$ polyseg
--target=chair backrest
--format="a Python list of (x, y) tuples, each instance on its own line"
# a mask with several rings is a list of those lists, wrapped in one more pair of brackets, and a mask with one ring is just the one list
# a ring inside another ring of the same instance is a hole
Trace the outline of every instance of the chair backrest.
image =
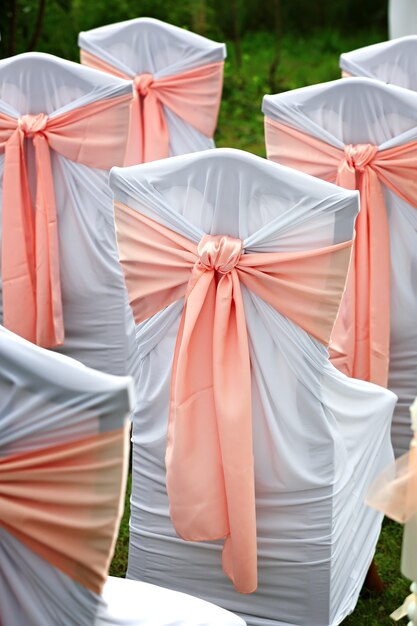
[[(376, 422), (374, 399), (385, 417), (381, 463), (390, 462), (389, 427), (394, 401), (391, 393), (359, 381), (348, 380), (330, 365), (326, 347), (249, 288), (241, 287), (250, 348), (251, 406), (255, 482), (259, 585), (256, 594), (238, 595), (224, 576), (220, 562), (221, 542), (185, 542), (178, 537), (169, 518), (164, 459), (167, 440), (168, 414), (172, 360), (184, 306), (181, 288), (170, 285), (178, 300), (138, 325), (137, 334), (141, 365), (138, 405), (133, 428), (133, 489), (128, 577), (161, 584), (202, 597), (242, 614), (251, 625), (257, 617), (296, 624), (329, 623), (347, 610), (346, 593), (352, 610), (362, 579), (352, 575), (353, 562), (345, 550), (348, 543), (343, 533), (350, 523), (339, 518), (358, 508), (356, 488), (349, 480), (349, 494), (342, 488), (345, 505), (339, 511), (338, 491), (357, 462), (362, 466), (360, 492), (380, 464), (369, 458), (371, 424)], [(243, 240), (243, 259), (267, 253), (304, 254), (350, 240), (358, 206), (355, 194), (239, 151), (221, 149), (112, 171), (109, 179), (115, 195), (117, 237), (134, 308), (141, 287), (128, 272), (146, 261), (135, 246), (130, 257), (121, 236), (123, 215), (140, 216), (141, 221), (189, 242), (191, 251), (205, 235), (225, 235)], [(326, 541), (310, 534), (300, 519), (322, 519)], [(348, 438), (342, 433), (351, 420), (344, 413), (352, 400), (361, 415)], [(172, 277), (172, 265), (162, 259), (148, 270), (156, 277)], [(210, 360), (210, 347), (201, 349), (201, 363), (191, 376), (199, 383)], [(243, 455), (243, 428), (237, 421), (235, 448), (242, 456), (239, 466), (247, 467), (251, 459)], [(184, 453), (181, 465), (203, 493), (203, 488)], [(363, 506), (367, 540), (375, 534), (375, 517), (371, 521)], [(210, 399), (206, 388), (183, 404), (196, 407), (202, 398)], [(352, 580), (352, 589), (338, 593), (341, 580)], [(300, 603), (297, 591), (306, 584), (309, 590)], [(362, 546), (354, 554), (369, 555), (370, 545)], [(129, 228), (133, 238), (144, 230)], [(247, 395), (247, 390), (242, 387), (236, 398)], [(149, 263), (153, 253), (150, 248), (146, 254)], [(235, 354), (236, 373), (240, 364)], [(191, 257), (186, 251), (183, 262)], [(193, 416), (201, 415), (197, 407)], [(361, 422), (361, 433), (355, 430)]]
[[(81, 62), (95, 66), (132, 80), (144, 74), (151, 74), (155, 82), (165, 82), (171, 78), (180, 78), (190, 72), (222, 63), (226, 55), (225, 45), (155, 19), (147, 18), (139, 18), (98, 28), (79, 34), (79, 45), (81, 49)], [(180, 106), (172, 108), (172, 101), (162, 100), (163, 112), (169, 135), (169, 154), (162, 156), (173, 156), (215, 147), (212, 138), (216, 124), (221, 95), (222, 81), (222, 68), (218, 67), (217, 78), (203, 79), (202, 87), (197, 86), (194, 78), (194, 85), (184, 82), (179, 87)], [(193, 96), (197, 88), (200, 93), (196, 109), (203, 102), (203, 98), (210, 96), (210, 103), (205, 113), (205, 118), (212, 118), (209, 131), (202, 129), (199, 120), (189, 122), (182, 114), (185, 103)], [(129, 164), (150, 160), (149, 156), (141, 156), (136, 152), (136, 159), (131, 159)], [(150, 123), (149, 115), (145, 110), (144, 124), (146, 129)], [(179, 90), (170, 88), (172, 96)], [(204, 80), (210, 88), (204, 90)], [(134, 84), (139, 87), (137, 80)]]
[(66, 622), (91, 626), (104, 607), (100, 592), (106, 578), (121, 515), (128, 464), (128, 440), (127, 421), (134, 399), (131, 378), (111, 376), (92, 370), (69, 358), (35, 346), (0, 326), (0, 510), (0, 622), (50, 626)]
[[(266, 118), (266, 144), (269, 158), (296, 168), (334, 182), (348, 169), (352, 174), (349, 188), (361, 188), (362, 204), (371, 223), (370, 229), (358, 220), (358, 238), (365, 233), (371, 238), (361, 244), (361, 260), (356, 262), (351, 274), (355, 276), (357, 289), (369, 279), (385, 299), (377, 314), (373, 313), (373, 296), (365, 315), (365, 308), (352, 309), (354, 298), (344, 297), (338, 323), (346, 328), (343, 348), (334, 352), (334, 364), (346, 365), (350, 374), (356, 375), (349, 362), (373, 338), (364, 331), (371, 324), (388, 321), (378, 336), (379, 348), (372, 344), (372, 354), (368, 357), (378, 363), (383, 343), (389, 368), (388, 387), (400, 396), (393, 425), (393, 441), (395, 452), (399, 454), (407, 449), (411, 435), (408, 407), (414, 396), (417, 383), (417, 344), (413, 320), (417, 307), (415, 268), (417, 262), (415, 240), (417, 191), (413, 185), (413, 167), (417, 167), (417, 161), (414, 153), (417, 136), (417, 95), (410, 91), (364, 78), (352, 78), (314, 86), (275, 96), (264, 96), (263, 108)], [(359, 150), (369, 152), (367, 176), (373, 176), (372, 188), (376, 195), (372, 202), (365, 187), (360, 163), (355, 164), (354, 152), (359, 144)], [(357, 303), (369, 298), (369, 287), (366, 294), (357, 292)], [(401, 151), (411, 151), (405, 168)], [(392, 185), (393, 170), (398, 174), (397, 185)], [(303, 145), (308, 141), (316, 146), (309, 150)], [(303, 142), (302, 150), (295, 154), (301, 138)], [(288, 130), (295, 129), (294, 138), (289, 137)], [(379, 196), (378, 185), (382, 185), (383, 197)], [(358, 310), (364, 314), (358, 323)], [(375, 237), (376, 229), (386, 225)], [(327, 154), (317, 152), (317, 146)]]
[[(30, 238), (31, 229), (43, 227), (43, 214), (52, 208), (57, 218), (47, 215), (52, 235), (48, 238), (44, 232), (37, 249), (34, 237), (35, 259), (25, 273), (30, 275), (45, 265), (37, 257), (49, 252), (54, 260), (51, 289), (38, 290), (34, 323), (42, 324), (42, 309), (45, 293), (54, 292), (53, 305), (62, 304), (64, 339), (56, 342), (56, 349), (102, 371), (122, 375), (127, 373), (129, 356), (134, 344), (134, 332), (116, 249), (111, 192), (108, 186), (108, 169), (116, 163), (123, 164), (128, 128), (125, 114), (131, 103), (131, 83), (52, 56), (38, 53), (27, 53), (0, 62), (0, 124), (4, 123), (0, 135), (0, 200), (3, 224), (2, 247), (2, 275), (13, 273), (14, 269), (5, 269), (16, 256), (17, 236)], [(48, 119), (46, 130), (37, 134), (21, 133), (23, 116), (38, 116), (42, 114)], [(38, 276), (32, 285), (26, 275), (26, 290), (19, 305), (24, 319), (28, 310), (31, 291), (36, 289), (44, 277)], [(22, 150), (27, 172), (13, 170), (13, 150)], [(0, 286), (0, 317), (8, 327), (3, 280)], [(19, 199), (28, 212), (17, 225), (14, 217), (20, 215), (10, 198)], [(50, 156), (51, 166), (39, 167), (39, 148), (43, 159)], [(48, 181), (49, 197), (46, 204), (40, 194)], [(43, 145), (36, 144), (47, 137), (46, 157)], [(29, 184), (29, 199), (24, 195), (25, 184)], [(19, 299), (14, 291), (15, 310)], [(33, 210), (33, 224), (30, 217)]]
[(417, 49), (417, 35), (410, 35), (401, 38), (379, 43), (341, 54), (339, 64), (343, 72), (351, 76), (373, 78), (384, 82), (417, 91), (417, 63), (416, 59)]

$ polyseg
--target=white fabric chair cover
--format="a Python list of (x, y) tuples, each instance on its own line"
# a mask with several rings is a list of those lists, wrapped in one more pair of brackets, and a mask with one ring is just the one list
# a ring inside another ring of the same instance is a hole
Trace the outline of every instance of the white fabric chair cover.
[[(373, 78), (388, 83), (416, 91), (417, 87), (417, 34), (390, 41), (383, 42), (344, 53), (340, 57), (340, 68), (352, 76)], [(417, 4), (414, 3), (416, 10), (416, 21), (417, 19)]]
[[(138, 18), (93, 29), (79, 34), (78, 43), (80, 48), (110, 64), (133, 79), (137, 75), (145, 72), (153, 74), (156, 79), (185, 72), (203, 65), (223, 61), (226, 57), (226, 44), (215, 42), (196, 34), (152, 18)], [(170, 156), (214, 148), (214, 141), (189, 125), (165, 106), (164, 110), (170, 137)]]
[(388, 9), (388, 19), (389, 35), (390, 39), (401, 37), (412, 34), (417, 34), (417, 6), (414, 0), (389, 0)]
[[(252, 362), (252, 401), (258, 545), (258, 591), (249, 595), (239, 595), (221, 569), (221, 542), (188, 543), (177, 537), (169, 517), (164, 465), (171, 366), (183, 301), (176, 302), (137, 327), (140, 362), (138, 410), (133, 425), (133, 470), (128, 577), (186, 592), (218, 603), (242, 615), (251, 626), (321, 626), (338, 623), (353, 609), (373, 553), (379, 533), (381, 517), (362, 504), (362, 498), (375, 474), (392, 458), (389, 429), (395, 397), (384, 389), (345, 377), (330, 365), (325, 347), (242, 286)], [(204, 234), (226, 234), (244, 239), (244, 248), (251, 252), (294, 251), (325, 246), (351, 239), (358, 206), (357, 195), (240, 151), (222, 149), (111, 171), (110, 180), (116, 199), (197, 243)]]
[[(33, 451), (121, 428), (134, 403), (132, 378), (110, 376), (87, 368), (76, 361), (40, 348), (11, 333), (0, 326), (0, 461), (11, 455)], [(33, 552), (0, 525), (0, 623), (5, 625), (34, 626), (143, 626), (150, 624), (157, 626), (240, 626), (245, 623), (236, 616), (200, 600), (157, 587), (110, 577), (105, 585), (102, 597), (85, 588)]]
[(236, 615), (213, 604), (188, 595), (153, 585), (133, 580), (109, 577), (103, 589), (103, 598), (106, 603), (106, 614), (98, 619), (94, 626), (221, 626), (245, 626), (244, 620)]
[[(96, 435), (121, 429), (129, 414), (134, 397), (132, 379), (125, 377), (117, 377), (92, 370), (76, 361), (43, 349), (0, 327), (0, 463), (11, 456), (69, 443)], [(33, 551), (0, 524), (0, 623), (36, 626), (51, 626), (79, 624), (83, 626), (92, 626), (100, 606), (104, 604), (100, 597), (75, 581)], [(1, 498), (2, 505), (7, 507), (7, 498)], [(46, 497), (44, 505), (49, 512), (49, 502)], [(27, 524), (33, 523), (29, 516)]]
[[(115, 375), (134, 374), (135, 342), (133, 321), (117, 256), (111, 192), (108, 186), (108, 171), (93, 168), (71, 161), (51, 150), (51, 154), (57, 211), (61, 282), (65, 330), (65, 344), (56, 350), (79, 360), (88, 366)], [(52, 117), (93, 102), (130, 93), (131, 83), (47, 54), (28, 53), (0, 61), (0, 112), (17, 118), (22, 114), (43, 112)], [(34, 180), (35, 165), (32, 142), (28, 141), (29, 177)], [(2, 201), (4, 154), (0, 154), (0, 208)], [(0, 278), (0, 324), (2, 320), (1, 276)]]
[[(339, 148), (347, 144), (369, 143), (377, 145), (382, 149), (417, 140), (417, 93), (364, 78), (351, 78), (317, 85), (274, 96), (264, 96), (263, 111), (270, 118), (300, 130)], [(408, 451), (411, 435), (409, 407), (414, 399), (417, 387), (417, 330), (415, 322), (417, 311), (417, 284), (416, 279), (417, 257), (417, 211), (383, 185), (385, 200), (388, 211), (391, 254), (391, 333), (389, 379), (388, 386), (399, 398), (394, 415), (392, 429), (392, 440), (396, 457)]]

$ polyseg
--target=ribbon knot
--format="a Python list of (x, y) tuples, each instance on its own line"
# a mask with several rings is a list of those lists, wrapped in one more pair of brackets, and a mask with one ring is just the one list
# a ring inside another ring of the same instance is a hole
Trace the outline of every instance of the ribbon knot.
[(213, 269), (222, 274), (228, 274), (238, 263), (242, 253), (243, 244), (241, 240), (228, 236), (217, 236), (205, 235), (198, 244), (197, 251), (199, 258), (199, 262), (207, 269)]
[(153, 75), (149, 73), (142, 73), (144, 74), (137, 75), (134, 79), (134, 85), (136, 90), (141, 96), (145, 97), (148, 95), (150, 86), (154, 83)]
[(351, 169), (363, 172), (365, 168), (374, 158), (378, 151), (377, 146), (370, 144), (357, 144), (355, 145), (349, 144), (345, 146), (345, 158), (348, 165)]
[(34, 115), (28, 114), (21, 116), (18, 120), (18, 125), (20, 130), (28, 137), (33, 137), (35, 134), (40, 133), (45, 130), (48, 121), (48, 117), (45, 113), (41, 113)]

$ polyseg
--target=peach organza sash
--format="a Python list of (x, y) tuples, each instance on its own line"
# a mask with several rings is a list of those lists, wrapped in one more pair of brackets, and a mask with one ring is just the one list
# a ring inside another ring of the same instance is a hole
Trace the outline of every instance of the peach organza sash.
[[(2, 215), (2, 272), (4, 325), (14, 332), (38, 345), (49, 348), (64, 343), (64, 327), (60, 281), (59, 252), (56, 203), (51, 165), (50, 148), (69, 159), (95, 168), (108, 169), (113, 165), (123, 163), (128, 132), (127, 117), (132, 96), (128, 94), (95, 102), (51, 118), (42, 113), (35, 115), (24, 115), (17, 119), (0, 112), (0, 153), (5, 152), (4, 167)], [(29, 187), (25, 145), (25, 138), (33, 141), (36, 166), (36, 195), (34, 208)]]
[(171, 517), (177, 533), (186, 540), (197, 541), (225, 538), (222, 566), (239, 592), (248, 593), (255, 591), (257, 584), (257, 553), (252, 435), (250, 358), (241, 284), (324, 343), (328, 342), (343, 291), (352, 245), (351, 241), (322, 249), (299, 252), (243, 254), (241, 240), (227, 236), (204, 236), (198, 245), (117, 201), (115, 207), (116, 226), (121, 262), (135, 319), (139, 323), (185, 295), (185, 303), (177, 338), (172, 369), (168, 434), (166, 455), (167, 483)]
[[(223, 79), (224, 62), (215, 62), (178, 74), (157, 79), (147, 72), (139, 75), (133, 79), (135, 98), (131, 108), (130, 135), (125, 165), (131, 165), (169, 157), (169, 134), (164, 111), (164, 105), (193, 127), (208, 137), (212, 137), (215, 131), (220, 103)], [(125, 79), (131, 80), (130, 76), (126, 75), (96, 56), (82, 50), (80, 52), (81, 62), (86, 65)]]
[(123, 505), (128, 452), (128, 432), (127, 428), (99, 434), (80, 440), (20, 454), (0, 459), (0, 525), (33, 551), (54, 566), (85, 587), (99, 594), (106, 579)]
[(268, 158), (349, 189), (358, 189), (361, 197), (361, 210), (356, 222), (356, 237), (351, 269), (348, 279), (346, 293), (332, 336), (332, 363), (347, 375), (386, 386), (388, 377), (390, 332), (390, 247), (387, 214), (381, 183), (385, 185), (406, 202), (417, 208), (417, 141), (384, 150), (369, 144), (347, 145), (343, 150), (295, 129), (265, 118), (265, 130)]
[(417, 514), (417, 435), (415, 435), (409, 452), (398, 459), (393, 466), (388, 467), (382, 474), (381, 473), (371, 487), (367, 496), (367, 504), (380, 511), (389, 517), (400, 523), (406, 523)]

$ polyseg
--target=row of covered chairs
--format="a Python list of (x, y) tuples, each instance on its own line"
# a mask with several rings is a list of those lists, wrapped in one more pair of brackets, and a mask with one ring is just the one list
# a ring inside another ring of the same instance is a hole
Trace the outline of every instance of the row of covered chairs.
[[(128, 577), (197, 595), (243, 615), (248, 624), (334, 625), (353, 610), (378, 538), (381, 515), (365, 507), (362, 500), (376, 473), (391, 461), (390, 424), (396, 397), (386, 389), (343, 375), (329, 363), (326, 348), (343, 294), (359, 205), (357, 193), (336, 188), (327, 181), (361, 191), (362, 204), (354, 258), (368, 261), (367, 272), (357, 280), (352, 269), (339, 318), (344, 324), (332, 346), (333, 362), (348, 374), (387, 384), (400, 396), (392, 435), (398, 452), (411, 437), (404, 411), (415, 388), (417, 354), (410, 319), (415, 299), (412, 282), (414, 189), (403, 170), (412, 171), (412, 153), (404, 166), (398, 147), (412, 143), (416, 122), (415, 94), (366, 79), (339, 81), (264, 99), (268, 154), (272, 159), (323, 178), (324, 182), (238, 151), (217, 150), (113, 170), (109, 188), (106, 174), (111, 167), (209, 148), (218, 110), (224, 46), (152, 20), (137, 20), (80, 34), (81, 59), (93, 69), (35, 53), (0, 62), (0, 123), (2, 183), (2, 298), (4, 323), (18, 334), (110, 374), (132, 375), (138, 395), (133, 417), (133, 476)], [(391, 169), (381, 180), (389, 189), (380, 188), (378, 153), (391, 148), (401, 171)], [(361, 219), (374, 225), (387, 205), (389, 218), (370, 240), (361, 236)], [(384, 327), (376, 326), (377, 342), (366, 315), (384, 310)], [(350, 356), (358, 350), (360, 365), (382, 377), (358, 374)], [(369, 284), (376, 298), (367, 309), (362, 300)], [(384, 243), (385, 256), (374, 252), (375, 242)], [(352, 299), (360, 318), (351, 317)], [(391, 237), (391, 266), (386, 250)], [(390, 332), (389, 368), (386, 342)], [(390, 320), (386, 307), (394, 303)]]

